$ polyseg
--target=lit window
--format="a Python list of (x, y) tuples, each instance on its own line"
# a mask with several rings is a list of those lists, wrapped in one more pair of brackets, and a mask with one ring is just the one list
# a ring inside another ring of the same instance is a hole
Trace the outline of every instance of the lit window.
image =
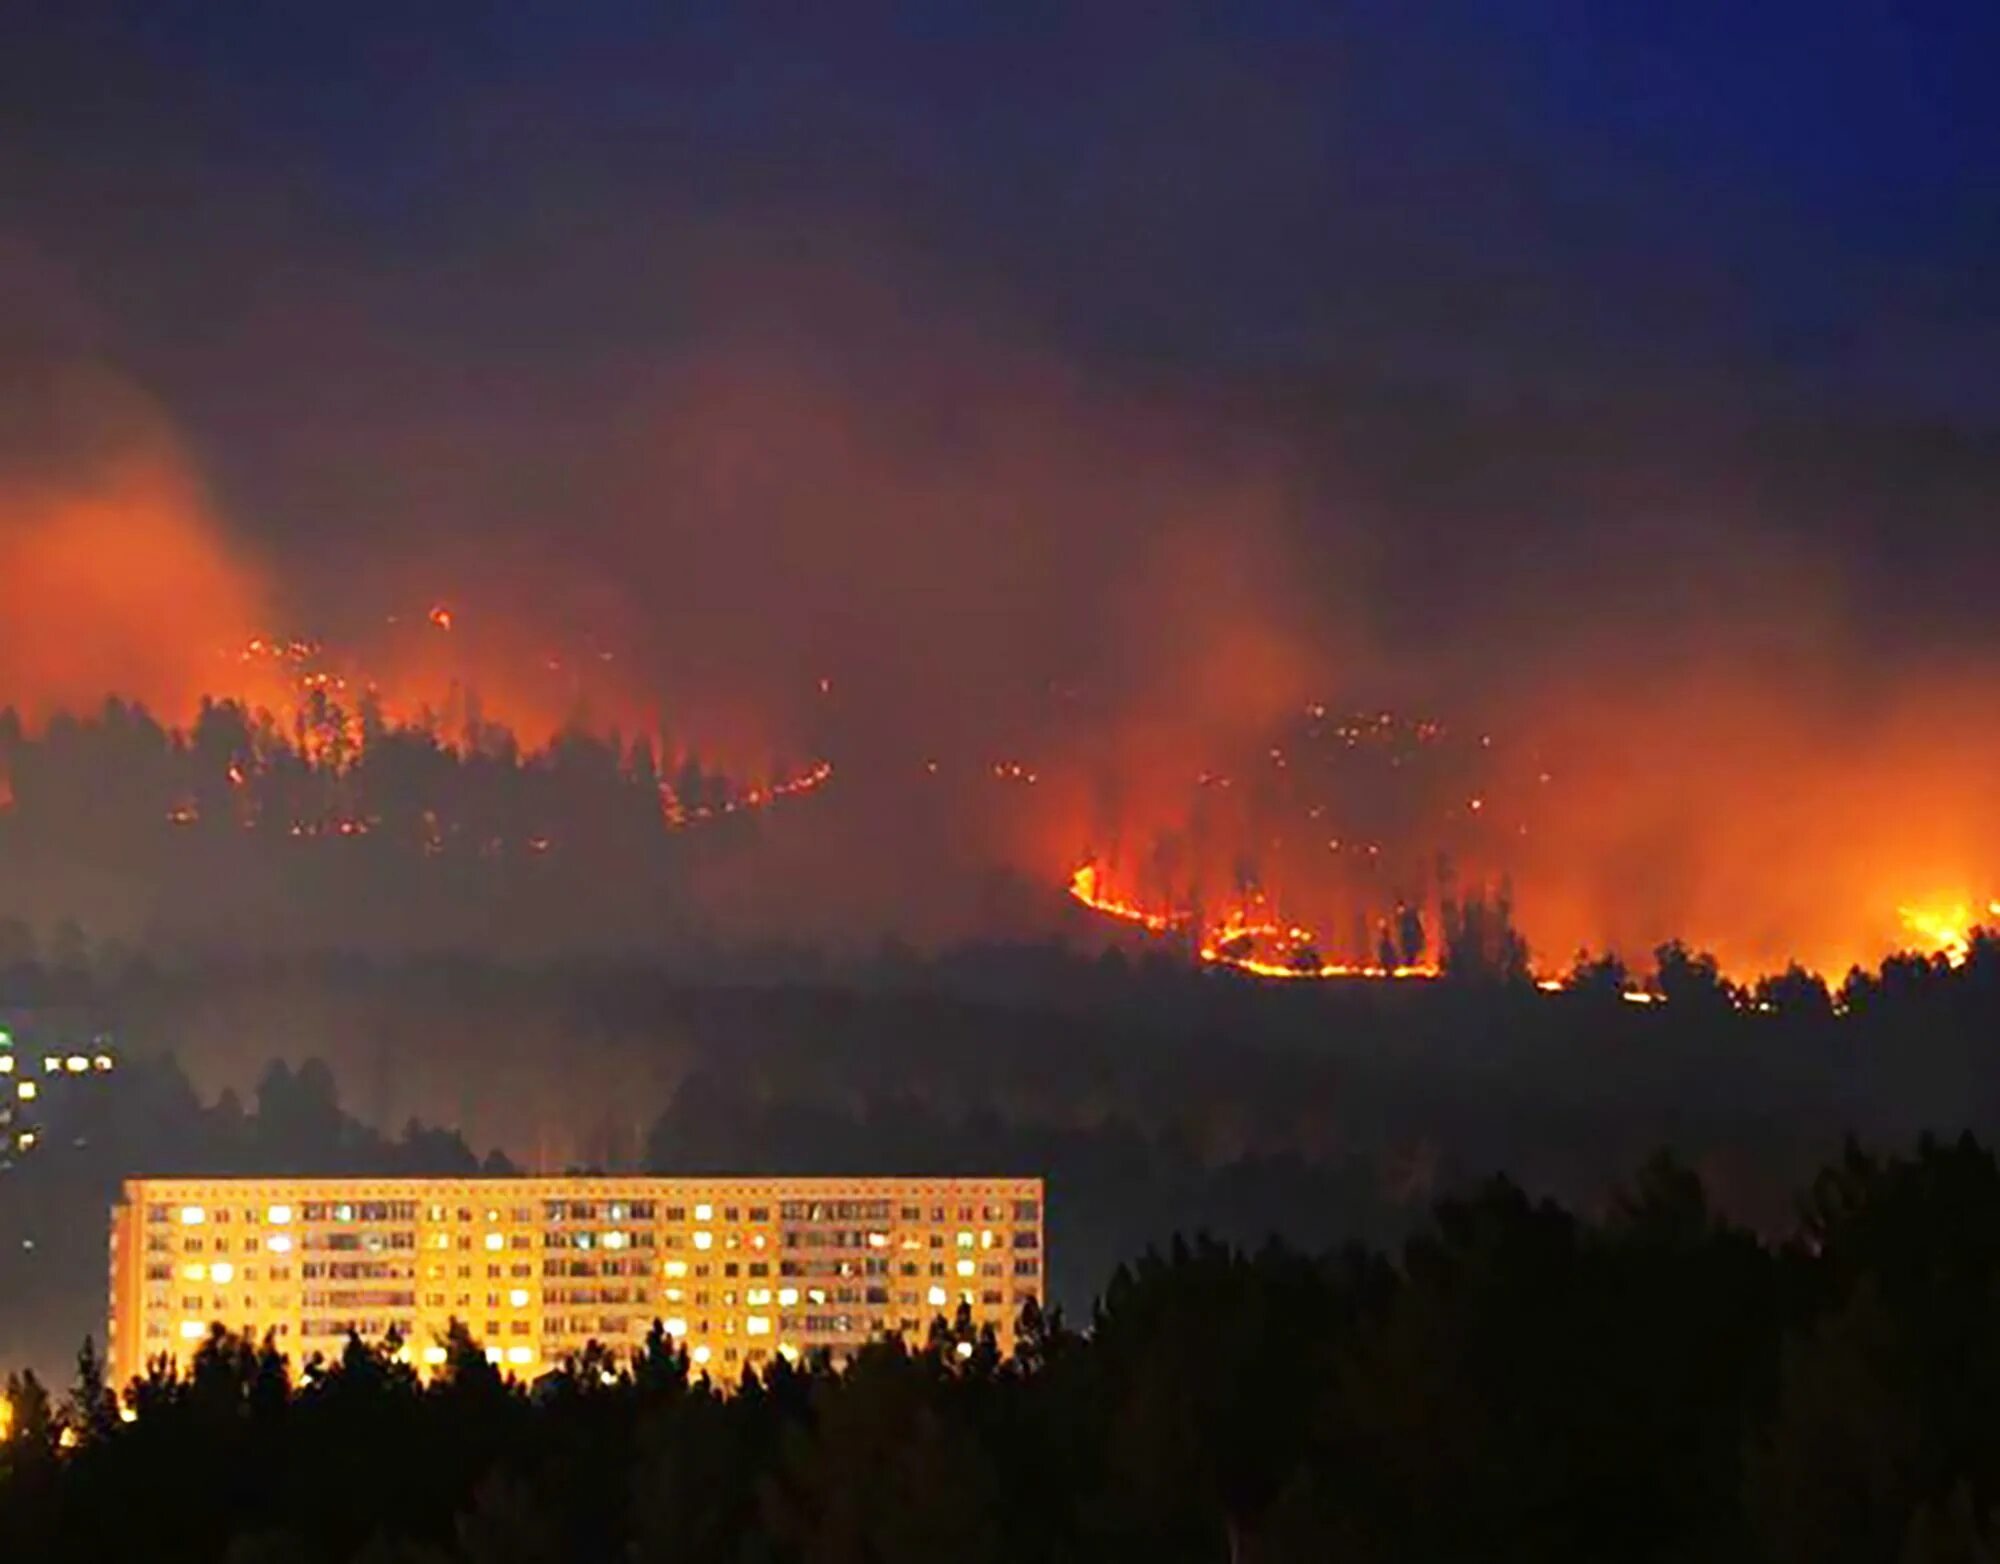
[(28, 1080), (23, 1080), (18, 1084), (17, 1091), (20, 1100), (34, 1100), (38, 1094), (38, 1088), (35, 1082)]
[(961, 1277), (973, 1277), (976, 1273), (976, 1265), (974, 1261), (967, 1259), (960, 1259), (956, 1266), (957, 1274)]
[(505, 1244), (504, 1235), (497, 1232), (487, 1233), (484, 1240), (485, 1248), (489, 1251), (499, 1251), (503, 1249)]
[(711, 1221), (713, 1217), (713, 1208), (711, 1204), (696, 1204), (693, 1209), (694, 1220), (704, 1222)]
[(771, 1301), (771, 1291), (767, 1288), (757, 1288), (746, 1291), (745, 1302), (753, 1306), (768, 1305)]
[(289, 1253), (293, 1247), (293, 1242), (289, 1235), (278, 1234), (270, 1237), (267, 1241), (267, 1248), (271, 1251), (277, 1253)]
[(87, 1057), (82, 1055), (70, 1055), (65, 1061), (65, 1067), (69, 1073), (78, 1074), (85, 1073), (89, 1068), (89, 1061)]
[(510, 1291), (509, 1296), (510, 1305), (518, 1309), (526, 1306), (529, 1300), (529, 1294), (526, 1289), (516, 1288)]
[(534, 1354), (531, 1347), (518, 1345), (509, 1348), (506, 1355), (510, 1364), (525, 1365), (532, 1362)]
[(713, 1235), (706, 1231), (698, 1231), (692, 1234), (693, 1247), (698, 1250), (706, 1251), (712, 1248), (713, 1242)]
[(781, 1306), (788, 1307), (796, 1305), (799, 1298), (798, 1289), (788, 1287), (779, 1289), (778, 1294), (778, 1301)]
[(292, 1220), (292, 1210), (290, 1205), (272, 1205), (267, 1212), (267, 1220), (269, 1224), (277, 1226), (289, 1225)]
[(697, 1365), (705, 1365), (711, 1358), (711, 1349), (705, 1344), (694, 1348), (690, 1356), (693, 1363)]
[(210, 1269), (210, 1278), (214, 1283), (226, 1285), (232, 1281), (235, 1273), (233, 1263), (218, 1261)]
[(663, 1329), (667, 1335), (677, 1338), (687, 1335), (687, 1322), (685, 1318), (679, 1317), (667, 1318), (663, 1323)]
[(0, 1054), (0, 1074), (12, 1074), (15, 1068), (15, 1063), (12, 1055)]
[(603, 1247), (612, 1250), (622, 1249), (626, 1245), (627, 1239), (626, 1234), (621, 1231), (607, 1231), (603, 1236)]
[(959, 1231), (956, 1236), (957, 1247), (971, 1249), (974, 1245), (974, 1235), (969, 1231)]
[(663, 1263), (663, 1274), (668, 1277), (684, 1277), (687, 1272), (687, 1262), (679, 1260), (669, 1260)]
[(113, 1069), (114, 1062), (110, 1055), (100, 1054), (94, 1057), (92, 1063), (94, 1069), (100, 1072), (107, 1072)]
[(939, 1286), (933, 1285), (928, 1289), (927, 1298), (928, 1304), (933, 1307), (943, 1307), (947, 1300), (946, 1290)]
[(980, 1247), (984, 1249), (990, 1249), (994, 1247), (996, 1242), (994, 1233), (990, 1229), (982, 1230), (980, 1237)]
[(432, 1345), (425, 1348), (422, 1355), (424, 1364), (433, 1366), (440, 1365), (446, 1362), (448, 1357), (448, 1350), (443, 1345)]
[(203, 1224), (206, 1220), (206, 1212), (202, 1207), (195, 1205), (181, 1207), (179, 1214), (179, 1218), (182, 1225), (193, 1226)]
[(485, 1347), (484, 1354), (489, 1363), (497, 1365), (503, 1361), (504, 1355), (503, 1351), (499, 1346)]
[(968, 1341), (960, 1341), (956, 1347), (956, 1354), (961, 1359), (969, 1359), (973, 1352), (973, 1344)]
[(206, 1328), (201, 1321), (193, 1319), (185, 1319), (180, 1323), (179, 1334), (183, 1340), (193, 1341), (202, 1338), (206, 1332)]
[(771, 1320), (766, 1316), (753, 1316), (745, 1317), (745, 1333), (749, 1335), (769, 1335), (771, 1330)]
[(207, 1273), (204, 1265), (198, 1262), (185, 1265), (182, 1273), (185, 1279), (192, 1281), (202, 1281)]

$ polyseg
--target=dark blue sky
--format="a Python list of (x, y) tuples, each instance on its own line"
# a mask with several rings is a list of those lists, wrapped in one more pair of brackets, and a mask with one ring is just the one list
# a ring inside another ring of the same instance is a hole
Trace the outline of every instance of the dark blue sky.
[(802, 215), (913, 249), (1084, 351), (1464, 386), (1601, 391), (1644, 376), (1726, 378), (1747, 391), (1895, 414), (1989, 413), (2000, 275), (2000, 129), (1987, 72), (2000, 51), (2000, 9), (1980, 5), (1468, 3), (827, 7), (600, 5), (232, 7), (155, 0), (130, 7), (52, 6), (10, 23), (5, 63), (4, 229), (77, 271), (114, 330), (166, 351), (197, 309), (287, 256), (414, 272), (468, 255), (518, 256), (559, 227), (703, 213)]

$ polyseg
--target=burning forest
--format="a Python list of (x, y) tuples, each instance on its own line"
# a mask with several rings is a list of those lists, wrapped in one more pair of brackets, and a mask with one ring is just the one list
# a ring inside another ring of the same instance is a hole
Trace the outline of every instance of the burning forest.
[[(510, 941), (509, 949), (651, 949), (680, 940), (945, 943), (986, 938), (1130, 941), (1269, 980), (1420, 981), (1474, 967), (1563, 982), (1583, 951), (1639, 963), (1677, 939), (1744, 979), (1798, 962), (1833, 975), (1906, 947), (1961, 961), (2000, 879), (1978, 664), (1855, 651), (1825, 577), (1776, 540), (1725, 580), (1708, 571), (1692, 529), (1627, 592), (1589, 551), (1538, 573), (1489, 560), (1479, 600), (1413, 638), (1389, 613), (1402, 560), (1281, 442), (1186, 396), (1105, 390), (1044, 355), (906, 324), (868, 288), (766, 266), (710, 283), (720, 324), (660, 377), (591, 392), (605, 417), (556, 433), (486, 407), (496, 438), (372, 522), (330, 555), (312, 539), (245, 541), (167, 411), (118, 375), (61, 361), (13, 376), (0, 463), (0, 861), (0, 914), (77, 923), (136, 944)], [(780, 326), (799, 307), (873, 324), (867, 353), (805, 354)], [(1509, 656), (1467, 660), (1507, 623)], [(553, 547), (552, 515), (588, 546)]]

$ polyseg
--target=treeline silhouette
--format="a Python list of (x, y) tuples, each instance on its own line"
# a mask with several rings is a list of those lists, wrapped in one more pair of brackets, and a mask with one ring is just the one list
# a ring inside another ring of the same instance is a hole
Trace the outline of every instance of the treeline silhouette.
[[(781, 766), (772, 778), (727, 778), (691, 749), (667, 755), (650, 738), (568, 729), (542, 749), (526, 750), (507, 729), (471, 716), (449, 732), (439, 721), (388, 722), (368, 699), (350, 712), (315, 691), (289, 724), (231, 701), (206, 701), (188, 729), (165, 727), (142, 707), (111, 699), (89, 716), (60, 713), (31, 733), (12, 709), (0, 710), (0, 872), (9, 883), (0, 911), (66, 908), (88, 921), (142, 922), (146, 945), (162, 949), (322, 947), (375, 940), (383, 948), (436, 946), (439, 934), (518, 938), (538, 949), (630, 938), (671, 902), (693, 827), (735, 826), (765, 798), (768, 783), (797, 775)], [(507, 903), (508, 917), (479, 924), (478, 908), (497, 899)], [(392, 908), (385, 931), (370, 927), (381, 907)]]
[(1031, 1309), (1011, 1359), (959, 1321), (937, 1320), (922, 1350), (881, 1343), (846, 1367), (778, 1362), (721, 1393), (658, 1333), (628, 1362), (592, 1350), (531, 1387), (505, 1382), (462, 1330), (428, 1386), (397, 1358), (404, 1344), (351, 1342), (337, 1363), (288, 1364), (269, 1346), (213, 1335), (184, 1378), (162, 1368), (112, 1388), (87, 1342), (67, 1397), (22, 1374), (9, 1379), (12, 1436), (0, 1451), (0, 1545), (7, 1557), (287, 1564), (568, 1564), (579, 1561), (1235, 1560), (1621, 1560), (1945, 1564), (1991, 1557), (2000, 1544), (2000, 1166), (1969, 1137), (1883, 1158), (1851, 1145), (1805, 1189), (1792, 1232), (1767, 1242), (1719, 1215), (1695, 1173), (1662, 1154), (1589, 1219), (1498, 1178), (1445, 1202), (1397, 1249), (1176, 1241), (1115, 1270), (1078, 1328)]
[(746, 785), (705, 767), (695, 751), (662, 757), (653, 739), (568, 728), (543, 749), (526, 751), (506, 727), (472, 718), (450, 733), (434, 721), (390, 722), (365, 698), (353, 713), (313, 695), (287, 727), (268, 711), (207, 699), (188, 730), (163, 726), (142, 707), (111, 698), (92, 716), (57, 713), (39, 733), (29, 734), (13, 709), (0, 710), (0, 766), (17, 820), (41, 833), (118, 830), (122, 845), (137, 846), (166, 826), (290, 839), (379, 834), (404, 851), (490, 855), (552, 847), (554, 833), (588, 830), (594, 847), (658, 836), (662, 828), (718, 812), (744, 798)]

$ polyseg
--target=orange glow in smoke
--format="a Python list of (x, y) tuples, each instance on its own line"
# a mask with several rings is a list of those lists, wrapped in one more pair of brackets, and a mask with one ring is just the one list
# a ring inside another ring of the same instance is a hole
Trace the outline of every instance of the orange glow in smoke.
[(62, 710), (93, 712), (111, 694), (143, 701), (164, 717), (191, 719), (202, 694), (216, 685), (212, 648), (241, 642), (261, 617), (264, 591), (256, 572), (234, 558), (206, 513), (198, 487), (168, 449), (152, 445), (77, 482), (59, 486), (0, 486), (0, 703), (13, 706), (32, 725)]

